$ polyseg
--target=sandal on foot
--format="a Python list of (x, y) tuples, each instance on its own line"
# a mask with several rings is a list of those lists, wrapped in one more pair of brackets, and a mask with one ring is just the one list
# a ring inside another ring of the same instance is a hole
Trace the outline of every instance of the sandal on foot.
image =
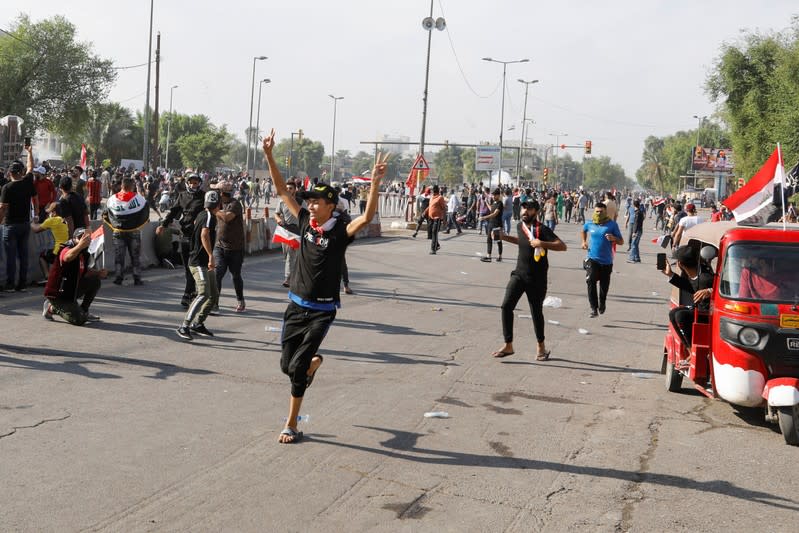
[(297, 443), (301, 441), (303, 436), (303, 432), (295, 430), (292, 428), (285, 428), (279, 435), (285, 435), (291, 437), (291, 440), (285, 441), (279, 441), (280, 443), (287, 444)]
[(323, 356), (318, 354), (317, 354), (313, 357), (318, 357), (320, 361), (319, 365), (313, 374), (307, 376), (306, 379), (306, 389), (311, 386), (312, 383), (314, 379), (316, 373), (319, 369), (324, 360)]
[(545, 361), (549, 360), (549, 359), (551, 352), (550, 350), (545, 351), (545, 352), (537, 354), (536, 360), (539, 361)]
[(502, 358), (512, 355), (516, 352), (510, 351), (511, 352), (500, 350), (493, 352), (492, 357), (497, 358)]

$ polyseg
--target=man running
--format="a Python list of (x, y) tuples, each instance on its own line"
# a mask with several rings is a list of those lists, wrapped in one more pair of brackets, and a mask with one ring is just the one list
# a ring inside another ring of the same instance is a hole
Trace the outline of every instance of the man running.
[(537, 218), (540, 206), (537, 201), (529, 200), (522, 204), (521, 221), (517, 226), (517, 236), (501, 234), (502, 241), (518, 245), (519, 250), (516, 269), (511, 273), (501, 308), (501, 316), (504, 341), (504, 346), (492, 354), (496, 359), (514, 354), (513, 341), (513, 313), (522, 294), (526, 294), (532, 317), (537, 341), (537, 360), (542, 361), (548, 360), (550, 353), (545, 346), (543, 304), (547, 292), (548, 251), (565, 251), (568, 247), (548, 227), (540, 223)]
[[(604, 313), (606, 308), (606, 298), (608, 293), (613, 265), (613, 244), (622, 245), (624, 241), (617, 223), (608, 216), (605, 204), (601, 202), (597, 202), (594, 209), (593, 220), (585, 223), (581, 231), (582, 243), (582, 249), (588, 250), (586, 282), (588, 286), (588, 296), (591, 309), (590, 318), (594, 318), (599, 314)], [(597, 298), (597, 283), (599, 283), (599, 295)]]
[(297, 421), (306, 388), (311, 384), (323, 358), (317, 352), (340, 306), (339, 289), (342, 262), (347, 247), (357, 233), (371, 221), (377, 209), (380, 180), (384, 177), (387, 168), (388, 156), (379, 155), (372, 171), (372, 185), (364, 214), (346, 224), (340, 223), (334, 214), (338, 201), (338, 193), (326, 183), (320, 183), (303, 193), (308, 207), (302, 209), (288, 189), (273, 155), (275, 132), (273, 128), (263, 142), (263, 149), (277, 193), (289, 209), (298, 218), (301, 239), (296, 268), (290, 279), (289, 303), (283, 318), (281, 370), (290, 377), (291, 387), (289, 411), (285, 427), (279, 437), (279, 443), (295, 443), (302, 439), (302, 432), (297, 431)]
[(500, 234), (502, 223), (503, 204), (501, 200), (501, 190), (498, 188), (493, 191), (491, 204), (488, 213), (478, 218), (478, 221), (487, 221), (486, 236), (487, 234), (487, 254), (480, 260), (484, 262), (491, 262), (492, 248), (493, 241), (496, 241), (498, 255), (497, 262), (501, 262), (502, 258), (502, 241), (500, 238)]

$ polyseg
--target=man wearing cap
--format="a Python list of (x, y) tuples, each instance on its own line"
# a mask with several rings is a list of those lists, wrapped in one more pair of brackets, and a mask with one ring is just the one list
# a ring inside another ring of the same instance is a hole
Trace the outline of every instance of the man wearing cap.
[(685, 231), (698, 224), (704, 222), (703, 217), (698, 216), (695, 205), (692, 203), (688, 203), (685, 207), (686, 216), (681, 217), (676, 225), (672, 238), (673, 246), (679, 246), (682, 236)]
[(285, 427), (279, 437), (279, 443), (296, 443), (303, 437), (297, 429), (297, 419), (306, 389), (311, 384), (323, 358), (317, 352), (340, 306), (340, 284), (342, 263), (347, 247), (359, 231), (368, 225), (376, 211), (379, 198), (380, 181), (385, 175), (388, 159), (379, 154), (372, 172), (372, 185), (364, 214), (346, 224), (333, 215), (338, 202), (338, 196), (334, 189), (325, 183), (319, 183), (303, 194), (307, 202), (307, 208), (301, 208), (292, 194), (287, 190), (285, 182), (273, 155), (275, 132), (273, 128), (263, 142), (263, 148), (277, 193), (298, 219), (301, 239), (296, 268), (290, 279), (289, 303), (283, 317), (281, 369), (291, 380), (291, 393), (289, 411)]
[[(274, 213), (274, 217), (277, 224), (282, 227), (295, 234), (299, 234), (299, 223), (296, 217), (281, 198)], [(284, 259), (284, 280), (282, 285), (287, 288), (290, 287), (290, 283), (291, 273), (295, 270), (297, 250), (286, 244), (282, 244), (282, 248)], [(297, 199), (297, 187), (295, 182), (292, 180), (286, 183), (287, 193), (296, 199), (299, 205), (303, 205), (302, 199)]]
[[(89, 321), (99, 321), (100, 317), (89, 312), (89, 308), (101, 285), (100, 280), (107, 278), (107, 270), (89, 269), (90, 256), (88, 249), (92, 241), (91, 233), (84, 228), (78, 228), (74, 232), (71, 240), (67, 241), (60, 251), (50, 269), (44, 294), (46, 298), (43, 305), (42, 317), (47, 320), (53, 320), (53, 315), (57, 314), (72, 324), (80, 326)], [(78, 303), (79, 298), (83, 299)]]
[(76, 228), (90, 228), (89, 216), (85, 201), (83, 198), (73, 191), (73, 179), (69, 176), (63, 176), (58, 184), (62, 194), (59, 203), (59, 211), (67, 223), (70, 231), (71, 236)]
[(487, 221), (487, 252), (486, 256), (482, 257), (480, 261), (487, 262), (491, 262), (492, 248), (493, 241), (496, 241), (498, 254), (497, 261), (501, 263), (502, 257), (502, 241), (500, 238), (500, 233), (502, 222), (503, 204), (501, 200), (501, 190), (497, 187), (493, 192), (492, 197), (492, 201), (487, 214), (478, 218), (478, 221)]
[(211, 187), (219, 192), (221, 197), (221, 207), (216, 212), (216, 216), (218, 225), (216, 242), (213, 252), (216, 267), (215, 272), (218, 292), (221, 292), (221, 282), (228, 270), (230, 271), (237, 300), (235, 311), (240, 313), (245, 311), (245, 303), (243, 293), (243, 280), (241, 274), (244, 258), (245, 238), (243, 208), (241, 202), (232, 197), (233, 185), (228, 181), (221, 181)]
[(200, 187), (201, 179), (197, 174), (192, 172), (186, 176), (187, 186), (186, 191), (179, 194), (176, 202), (161, 222), (156, 232), (159, 236), (174, 220), (178, 220), (181, 231), (181, 245), (180, 250), (185, 272), (185, 287), (181, 302), (182, 307), (187, 307), (197, 294), (195, 280), (189, 268), (189, 257), (191, 245), (191, 239), (194, 232), (194, 221), (198, 214), (203, 211), (204, 194)]
[(34, 185), (36, 189), (39, 208), (38, 215), (40, 221), (42, 221), (46, 218), (45, 207), (56, 200), (56, 192), (55, 187), (51, 179), (46, 176), (47, 170), (44, 166), (40, 166), (33, 169), (34, 177)]
[(187, 340), (192, 340), (194, 334), (205, 336), (213, 336), (204, 323), (211, 310), (217, 303), (218, 297), (213, 250), (216, 238), (217, 218), (220, 203), (219, 192), (212, 190), (204, 194), (203, 210), (198, 214), (194, 223), (191, 237), (188, 264), (196, 286), (197, 295), (189, 306), (182, 324), (176, 331), (179, 336)]
[[(37, 196), (32, 172), (33, 168), (33, 161), (32, 148), (27, 145), (27, 173), (25, 173), (26, 167), (19, 161), (14, 161), (9, 168), (10, 181), (5, 184), (0, 191), (0, 220), (3, 224), (3, 241), (6, 258), (6, 282), (4, 290), (9, 291), (24, 291), (27, 285), (28, 263), (28, 244), (30, 232), (30, 216), (32, 203), (34, 213), (39, 213)], [(16, 278), (17, 259), (19, 262), (19, 280), (15, 284)], [(39, 221), (37, 216), (34, 221)]]
[(550, 228), (538, 221), (539, 203), (534, 200), (528, 200), (521, 204), (521, 220), (517, 225), (517, 235), (513, 236), (502, 233), (500, 237), (503, 241), (518, 245), (517, 265), (510, 277), (501, 307), (501, 316), (504, 345), (491, 355), (497, 359), (514, 354), (513, 341), (513, 316), (516, 306), (522, 295), (526, 294), (531, 313), (535, 333), (537, 340), (537, 360), (542, 361), (548, 360), (550, 353), (545, 347), (543, 302), (546, 297), (548, 265), (547, 252), (552, 251), (565, 251), (567, 247)]

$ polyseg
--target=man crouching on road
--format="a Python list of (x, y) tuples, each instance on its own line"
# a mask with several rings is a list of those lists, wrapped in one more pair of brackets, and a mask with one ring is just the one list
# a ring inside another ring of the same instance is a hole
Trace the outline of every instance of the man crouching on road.
[(308, 209), (300, 207), (293, 193), (289, 192), (272, 153), (275, 143), (275, 130), (263, 140), (263, 148), (277, 193), (293, 215), (298, 218), (301, 240), (295, 269), (290, 278), (289, 304), (283, 316), (281, 370), (291, 378), (291, 393), (288, 418), (279, 438), (279, 443), (296, 443), (302, 438), (302, 432), (297, 431), (297, 421), (306, 388), (310, 386), (323, 358), (317, 352), (340, 306), (339, 285), (344, 254), (356, 234), (370, 222), (376, 211), (381, 180), (386, 172), (388, 156), (384, 159), (380, 153), (372, 172), (372, 183), (364, 214), (345, 224), (334, 214), (338, 201), (338, 193), (324, 182), (303, 193)]
[[(57, 314), (72, 324), (80, 326), (89, 321), (99, 321), (100, 317), (89, 312), (89, 308), (101, 285), (100, 280), (107, 277), (108, 271), (91, 269), (88, 267), (90, 255), (88, 249), (92, 241), (91, 234), (84, 228), (77, 228), (73, 234), (73, 238), (64, 244), (49, 271), (45, 292), (42, 316), (48, 320), (53, 320), (53, 315)], [(82, 303), (76, 302), (82, 296)]]

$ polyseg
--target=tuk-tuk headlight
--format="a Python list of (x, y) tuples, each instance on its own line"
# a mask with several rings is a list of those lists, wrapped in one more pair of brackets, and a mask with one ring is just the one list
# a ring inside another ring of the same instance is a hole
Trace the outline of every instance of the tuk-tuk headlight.
[(760, 341), (760, 333), (756, 329), (749, 327), (743, 327), (739, 332), (738, 337), (742, 345), (749, 346), (749, 347), (756, 346)]

